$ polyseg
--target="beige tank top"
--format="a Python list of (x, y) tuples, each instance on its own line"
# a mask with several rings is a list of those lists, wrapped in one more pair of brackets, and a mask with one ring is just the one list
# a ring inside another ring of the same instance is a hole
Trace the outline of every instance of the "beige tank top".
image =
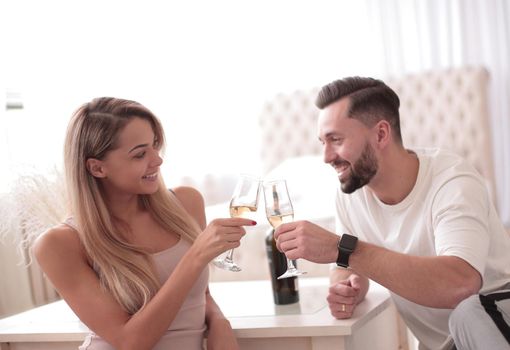
[[(184, 349), (188, 350), (203, 350), (203, 345), (204, 333), (206, 329), (205, 318), (205, 294), (208, 283), (209, 276), (207, 266), (198, 278), (184, 302), (171, 325), (153, 349), (156, 350), (180, 350)], [(165, 282), (171, 274), (180, 260), (192, 244), (181, 238), (177, 244), (163, 251), (152, 255), (161, 283)], [(79, 348), (79, 350), (115, 350), (112, 346), (100, 337), (93, 333), (89, 333), (84, 342)]]

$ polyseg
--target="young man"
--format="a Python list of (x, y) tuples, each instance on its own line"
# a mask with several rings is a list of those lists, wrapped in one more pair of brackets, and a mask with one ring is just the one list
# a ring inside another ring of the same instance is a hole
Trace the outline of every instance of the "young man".
[(438, 149), (409, 150), (404, 148), (400, 132), (398, 95), (381, 81), (369, 78), (352, 77), (335, 81), (323, 87), (315, 102), (321, 110), (318, 124), (319, 140), (324, 144), (324, 161), (337, 170), (341, 190), (337, 197), (337, 222), (341, 237), (307, 221), (283, 224), (275, 231), (278, 247), (291, 259), (303, 258), (318, 263), (336, 263), (343, 268), (332, 270), (332, 283), (328, 300), (332, 314), (337, 318), (349, 318), (368, 290), (368, 280), (372, 279), (388, 288), (399, 311), (408, 326), (420, 342), (420, 349), (451, 348), (450, 334), (458, 349), (509, 349), (508, 307), (497, 301), (494, 316), (486, 312), (479, 296), (510, 288), (510, 240), (492, 204), (482, 178), (471, 166), (455, 155)]

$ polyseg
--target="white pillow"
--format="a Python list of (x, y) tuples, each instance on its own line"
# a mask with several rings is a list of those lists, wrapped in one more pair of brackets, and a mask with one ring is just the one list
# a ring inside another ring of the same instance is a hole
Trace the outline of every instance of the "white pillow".
[(295, 219), (305, 219), (309, 220), (334, 216), (335, 200), (336, 193), (339, 182), (336, 174), (334, 170), (331, 166), (324, 163), (321, 156), (302, 156), (287, 159), (267, 174), (264, 180), (285, 179), (287, 183), (289, 194), (293, 203), (295, 214)]

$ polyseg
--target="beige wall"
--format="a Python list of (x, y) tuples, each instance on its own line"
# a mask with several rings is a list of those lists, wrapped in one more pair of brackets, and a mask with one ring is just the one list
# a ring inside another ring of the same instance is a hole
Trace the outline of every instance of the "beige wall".
[(26, 310), (33, 307), (28, 274), (26, 267), (21, 264), (21, 258), (18, 254), (16, 247), (11, 242), (0, 242), (0, 317), (4, 317), (16, 313)]

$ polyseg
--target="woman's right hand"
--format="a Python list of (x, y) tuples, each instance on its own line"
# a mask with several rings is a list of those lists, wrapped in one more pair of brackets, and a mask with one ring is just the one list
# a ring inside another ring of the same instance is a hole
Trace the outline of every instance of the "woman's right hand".
[(192, 248), (196, 249), (196, 253), (205, 259), (208, 263), (217, 256), (226, 251), (240, 246), (240, 240), (246, 233), (246, 232), (243, 226), (252, 226), (256, 225), (256, 222), (252, 220), (243, 218), (219, 218), (211, 221), (200, 235), (196, 239), (192, 247)]

